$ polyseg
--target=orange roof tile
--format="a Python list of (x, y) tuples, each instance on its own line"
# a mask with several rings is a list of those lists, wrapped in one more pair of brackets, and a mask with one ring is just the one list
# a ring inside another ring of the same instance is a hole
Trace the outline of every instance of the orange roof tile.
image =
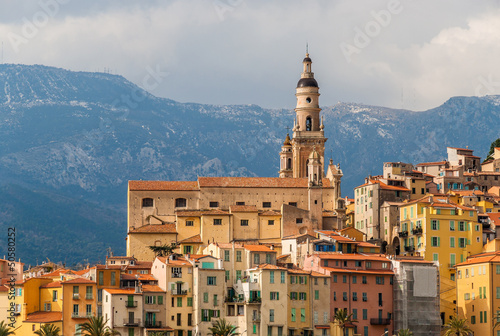
[(352, 273), (373, 274), (392, 275), (395, 273), (391, 270), (373, 269), (365, 269), (367, 270), (361, 269), (353, 269), (343, 268), (325, 267), (321, 267), (331, 272), (348, 273)]
[(154, 275), (150, 274), (138, 274), (138, 279), (141, 281), (157, 281), (156, 277)]
[(82, 278), (77, 278), (73, 279), (61, 282), (63, 284), (96, 284), (96, 282), (88, 279)]
[[(240, 188), (248, 187), (249, 188), (308, 188), (308, 178), (286, 178), (264, 177), (199, 177), (198, 179), (200, 187), (217, 187)], [(330, 188), (330, 181), (326, 177), (323, 181), (323, 188)]]
[(204, 210), (202, 211), (202, 215), (233, 215), (226, 211), (218, 209), (211, 209), (209, 210)]
[(102, 290), (106, 290), (108, 293), (118, 295), (142, 295), (142, 293), (137, 293), (135, 292), (135, 288), (105, 288)]
[(244, 245), (244, 248), (249, 251), (254, 252), (271, 252), (276, 253), (276, 251), (271, 249), (268, 247), (264, 245)]
[(152, 233), (177, 234), (176, 228), (176, 224), (149, 224), (133, 229), (130, 230), (129, 233)]
[(233, 212), (258, 212), (258, 210), (256, 206), (254, 205), (231, 205), (230, 207), (230, 211)]
[(166, 292), (159, 287), (160, 286), (154, 285), (148, 285), (144, 284), (146, 285), (142, 285), (142, 288), (143, 292)]
[(197, 181), (129, 181), (128, 185), (130, 190), (135, 191), (194, 191), (199, 190), (198, 183)]
[(190, 243), (193, 244), (200, 244), (202, 243), (200, 234), (197, 234), (197, 235), (190, 237), (180, 241), (179, 243), (184, 244)]
[(63, 274), (75, 274), (73, 273), (75, 272), (70, 269), (62, 268), (60, 268), (50, 273), (47, 273), (42, 276), (47, 277), (52, 277), (59, 276)]
[(320, 252), (318, 253), (314, 253), (321, 259), (333, 259), (350, 260), (373, 261), (377, 261), (388, 262), (389, 260), (383, 255), (377, 254), (379, 255), (373, 254), (368, 255), (362, 254), (351, 254), (335, 252)]
[(489, 213), (487, 214), (489, 218), (493, 223), (496, 227), (500, 227), (500, 213)]
[(126, 266), (126, 269), (151, 269), (152, 266), (152, 262), (150, 261), (135, 261), (134, 265), (130, 265), (130, 264)]
[(35, 312), (27, 315), (27, 316), (25, 321), (22, 322), (35, 323), (41, 323), (58, 322), (62, 321), (62, 312), (42, 311), (38, 311), (40, 312)]
[(357, 188), (374, 184), (379, 184), (381, 189), (385, 190), (404, 191), (408, 191), (410, 190), (406, 188), (401, 186), (394, 186), (388, 185), (378, 180), (376, 180), (370, 179), (369, 182), (359, 186), (355, 188)]
[(381, 247), (374, 244), (366, 242), (359, 242), (358, 247), (375, 248), (379, 248)]
[(262, 212), (258, 214), (261, 216), (281, 216), (281, 212), (277, 211), (269, 210), (265, 211)]
[(61, 287), (61, 282), (59, 281), (55, 281), (57, 282), (53, 282), (40, 286), (40, 288), (57, 288)]
[(201, 216), (203, 211), (201, 210), (176, 210), (175, 212), (177, 217), (197, 217)]
[(329, 275), (313, 271), (310, 272), (311, 276), (316, 277), (329, 277)]
[(438, 162), (426, 162), (417, 164), (416, 166), (428, 166), (439, 165), (443, 165), (447, 163), (447, 161), (440, 161)]
[(274, 265), (268, 264), (260, 264), (256, 267), (259, 269), (274, 270), (287, 270), (286, 268)]
[(8, 292), (9, 290), (9, 286), (7, 285), (0, 285), (0, 292)]
[(457, 268), (459, 266), (466, 266), (466, 265), (483, 263), (492, 262), (500, 262), (500, 252), (496, 250), (496, 252), (483, 253), (471, 256), (467, 258), (467, 260), (461, 263), (456, 264)]

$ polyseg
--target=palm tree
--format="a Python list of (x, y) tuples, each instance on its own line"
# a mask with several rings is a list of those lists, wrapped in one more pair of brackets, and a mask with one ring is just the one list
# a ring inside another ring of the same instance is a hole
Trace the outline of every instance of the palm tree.
[(396, 336), (411, 336), (413, 335), (413, 331), (412, 333), (409, 329), (400, 329), (397, 334)]
[(493, 315), (493, 320), (494, 324), (493, 326), (493, 330), (497, 328), (499, 325), (500, 327), (500, 308), (499, 306), (499, 311)]
[(168, 256), (173, 253), (173, 252), (177, 246), (176, 242), (171, 244), (167, 244), (159, 246), (149, 246), (149, 249), (153, 251), (155, 254), (155, 256), (164, 257)]
[(223, 318), (212, 323), (212, 327), (209, 328), (210, 332), (209, 335), (216, 336), (230, 336), (234, 335), (235, 336), (240, 334), (236, 332), (237, 327), (232, 325)]
[(1, 321), (0, 324), (0, 336), (4, 336), (15, 335), (14, 331), (8, 326), (9, 325), (3, 322), (5, 321)]
[(43, 336), (59, 336), (60, 328), (56, 326), (53, 324), (44, 324), (40, 329), (34, 332), (36, 335)]
[(352, 323), (353, 322), (352, 318), (353, 314), (348, 314), (346, 309), (338, 309), (333, 317), (334, 321), (335, 324), (338, 325), (342, 332), (342, 335), (345, 335), (345, 332), (347, 328), (347, 325)]
[(84, 323), (81, 327), (81, 331), (82, 331), (84, 336), (109, 336), (116, 335), (119, 333), (106, 326), (109, 319), (105, 321), (102, 316), (95, 317), (95, 316), (90, 317), (88, 322)]
[(458, 318), (458, 316), (454, 316), (444, 327), (445, 332), (443, 336), (454, 336), (452, 335), (461, 336), (467, 336), (473, 332), (469, 327), (467, 324), (467, 320)]

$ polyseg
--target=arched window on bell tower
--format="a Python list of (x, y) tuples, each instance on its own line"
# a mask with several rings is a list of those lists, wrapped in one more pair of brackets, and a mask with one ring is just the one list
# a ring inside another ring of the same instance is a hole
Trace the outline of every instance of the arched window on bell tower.
[(309, 115), (306, 119), (306, 131), (311, 131), (312, 129), (312, 121), (310, 116)]
[(290, 158), (288, 158), (286, 164), (286, 168), (287, 170), (291, 169), (292, 163), (292, 159)]

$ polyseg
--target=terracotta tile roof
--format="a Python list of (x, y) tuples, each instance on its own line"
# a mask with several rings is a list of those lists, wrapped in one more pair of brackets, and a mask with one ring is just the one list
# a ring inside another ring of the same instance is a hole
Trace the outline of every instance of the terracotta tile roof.
[(135, 191), (194, 191), (199, 190), (198, 183), (197, 181), (129, 181), (128, 185), (130, 190)]
[(329, 275), (313, 271), (310, 272), (311, 276), (316, 277), (330, 277)]
[(344, 243), (358, 243), (360, 242), (356, 242), (354, 239), (343, 236), (338, 233), (334, 231), (316, 231), (331, 238), (335, 240), (336, 241)]
[(129, 233), (163, 233), (167, 234), (169, 233), (173, 234), (177, 234), (176, 228), (176, 224), (149, 224), (133, 229), (130, 230)]
[(483, 253), (468, 257), (467, 260), (461, 263), (456, 264), (457, 268), (459, 266), (464, 266), (474, 264), (484, 263), (491, 262), (495, 262), (500, 263), (500, 252), (496, 250), (496, 252)]
[(287, 270), (286, 268), (274, 265), (268, 264), (259, 264), (257, 267), (257, 269), (275, 270)]
[(416, 166), (430, 166), (439, 165), (443, 165), (447, 163), (447, 161), (440, 161), (438, 162), (426, 162), (417, 164)]
[(480, 171), (482, 172), (477, 172), (477, 175), (482, 176), (500, 176), (500, 172)]
[(53, 282), (40, 286), (40, 288), (58, 288), (62, 287), (60, 281), (55, 281), (57, 282)]
[(261, 216), (281, 216), (281, 212), (272, 210), (266, 210), (268, 211), (264, 211), (258, 214)]
[(278, 255), (277, 260), (281, 259), (285, 259), (291, 256), (289, 255), (291, 254), (284, 254), (279, 256)]
[(73, 270), (64, 268), (60, 268), (50, 273), (47, 273), (42, 276), (47, 277), (54, 277), (59, 276), (65, 274), (75, 274)]
[(197, 234), (197, 235), (190, 237), (180, 241), (179, 243), (184, 244), (190, 243), (193, 244), (202, 244), (201, 238), (200, 234)]
[(96, 284), (96, 282), (88, 279), (82, 278), (77, 278), (73, 279), (61, 282), (61, 284)]
[(201, 210), (176, 210), (175, 212), (177, 217), (197, 217), (201, 216), (203, 211)]
[(95, 265), (96, 269), (103, 270), (103, 269), (116, 270), (121, 270), (122, 268), (122, 266), (118, 265)]
[(401, 186), (394, 186), (388, 185), (378, 180), (376, 180), (370, 179), (369, 182), (359, 186), (355, 188), (357, 188), (374, 184), (378, 184), (380, 185), (380, 189), (386, 190), (403, 191), (408, 191), (410, 190), (406, 188)]
[(205, 257), (212, 257), (216, 259), (218, 259), (208, 254), (190, 254), (188, 258), (192, 260), (196, 261)]
[(331, 272), (340, 273), (356, 273), (365, 274), (392, 275), (395, 273), (391, 270), (373, 269), (355, 269), (343, 268), (325, 267), (321, 267), (324, 269)]
[(134, 265), (126, 265), (126, 269), (151, 269), (152, 265), (152, 262), (148, 261), (136, 261), (135, 260)]
[[(249, 188), (308, 188), (308, 178), (286, 178), (264, 177), (199, 177), (198, 179), (200, 187), (217, 187), (240, 188), (248, 187)], [(323, 181), (323, 188), (330, 188), (330, 181), (326, 177)]]
[(154, 275), (150, 274), (138, 274), (138, 279), (141, 281), (157, 281), (156, 277)]
[(428, 264), (433, 265), (434, 263), (435, 262), (424, 260), (423, 257), (409, 256), (396, 256), (396, 261), (408, 263), (417, 263)]
[(160, 286), (154, 285), (148, 285), (144, 284), (146, 285), (142, 285), (142, 291), (145, 292), (166, 292), (159, 287)]
[(232, 215), (227, 211), (220, 210), (218, 209), (209, 209), (211, 210), (206, 210), (202, 211), (202, 215)]
[(379, 248), (381, 247), (374, 244), (367, 242), (359, 242), (358, 247), (373, 248)]
[(258, 212), (258, 210), (256, 206), (254, 205), (232, 205), (228, 208), (230, 208), (230, 212)]
[(27, 316), (25, 321), (22, 322), (33, 323), (41, 323), (58, 322), (62, 321), (62, 312), (42, 311), (38, 311), (40, 312), (35, 312), (27, 315)]
[(335, 252), (319, 252), (315, 254), (321, 259), (327, 259), (332, 260), (330, 259), (336, 260), (334, 259), (343, 260), (350, 260), (371, 261), (377, 261), (388, 262), (389, 260), (384, 255), (378, 254), (371, 254), (367, 255), (363, 254), (351, 254)]
[(474, 195), (477, 196), (481, 196), (485, 193), (479, 190), (456, 190), (458, 191), (453, 190), (448, 193), (463, 196), (470, 196)]
[(90, 268), (88, 269), (84, 269), (77, 271), (75, 271), (75, 274), (78, 275), (82, 276), (83, 275), (89, 272), (90, 272), (91, 269)]
[(287, 269), (288, 273), (291, 274), (297, 274), (310, 275), (311, 272), (309, 271), (304, 270), (300, 269)]
[(323, 211), (322, 213), (322, 217), (333, 217), (337, 215), (335, 212), (331, 211)]
[(489, 218), (493, 223), (496, 227), (500, 227), (500, 213), (489, 213), (487, 214)]
[(276, 253), (276, 251), (271, 249), (268, 247), (264, 245), (244, 245), (244, 248), (249, 251), (254, 252), (267, 252)]
[(300, 234), (288, 236), (282, 238), (282, 240), (292, 239), (301, 238), (299, 237), (309, 236), (314, 239), (315, 237), (309, 234), (305, 233), (304, 234)]
[(135, 288), (106, 288), (102, 289), (113, 295), (142, 295), (142, 293), (137, 293), (135, 292)]

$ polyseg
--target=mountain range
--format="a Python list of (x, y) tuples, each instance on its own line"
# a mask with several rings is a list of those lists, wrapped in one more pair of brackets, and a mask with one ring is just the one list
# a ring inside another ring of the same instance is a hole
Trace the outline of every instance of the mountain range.
[[(10, 225), (18, 227), (18, 257), (28, 264), (34, 264), (45, 258), (55, 261), (64, 261), (71, 265), (86, 260), (93, 262), (103, 259), (108, 246), (117, 254), (125, 254), (127, 180), (194, 180), (199, 176), (276, 176), (279, 168), (278, 154), (286, 133), (286, 127), (293, 123), (294, 111), (286, 109), (267, 109), (254, 105), (215, 105), (177, 102), (169, 99), (156, 97), (121, 76), (103, 73), (75, 72), (48, 66), (0, 64), (0, 146), (0, 228), (4, 233)], [(445, 159), (447, 146), (472, 148), (476, 155), (485, 157), (492, 141), (499, 137), (500, 96), (453, 97), (437, 108), (419, 112), (351, 103), (340, 103), (322, 108), (327, 138), (325, 155), (341, 165), (343, 172), (342, 195), (351, 195), (355, 186), (363, 183), (364, 176), (381, 173), (384, 161), (400, 161), (414, 163)], [(6, 250), (5, 240), (0, 240), (0, 250)]]

